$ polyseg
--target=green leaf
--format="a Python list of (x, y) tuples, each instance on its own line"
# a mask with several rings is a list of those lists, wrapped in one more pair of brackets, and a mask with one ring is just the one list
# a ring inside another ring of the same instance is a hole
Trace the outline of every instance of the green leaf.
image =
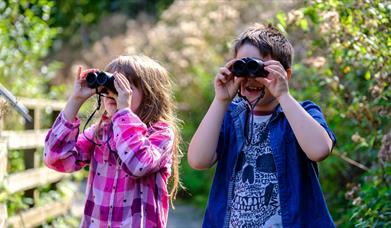
[(365, 76), (364, 74), (364, 78), (367, 80), (370, 80), (371, 79), (371, 75), (369, 71), (366, 71)]
[(304, 18), (299, 21), (300, 27), (302, 30), (307, 31), (308, 31), (308, 23), (306, 19)]
[(286, 26), (286, 17), (284, 12), (281, 11), (277, 13), (276, 16), (276, 17), (278, 21), (284, 29)]

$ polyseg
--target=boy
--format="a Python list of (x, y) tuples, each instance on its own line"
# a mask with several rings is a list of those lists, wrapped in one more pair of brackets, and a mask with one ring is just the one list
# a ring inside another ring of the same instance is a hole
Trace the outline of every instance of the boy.
[[(316, 162), (323, 160), (331, 153), (336, 141), (334, 135), (328, 127), (319, 107), (309, 100), (299, 104), (290, 94), (288, 83), (292, 74), (292, 45), (278, 30), (270, 26), (255, 25), (244, 32), (235, 40), (234, 51), (235, 58), (219, 69), (214, 81), (215, 97), (208, 111), (193, 137), (189, 146), (188, 155), (189, 164), (195, 169), (203, 170), (211, 167), (217, 161), (217, 166), (202, 227), (335, 227), (326, 205), (319, 182)], [(267, 77), (242, 76), (234, 75), (233, 70), (237, 60), (248, 60), (248, 58), (261, 60), (267, 73)]]

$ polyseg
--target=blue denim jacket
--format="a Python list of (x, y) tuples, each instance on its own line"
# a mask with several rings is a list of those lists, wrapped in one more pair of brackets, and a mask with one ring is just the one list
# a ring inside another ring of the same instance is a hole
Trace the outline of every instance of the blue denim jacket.
[[(270, 142), (277, 172), (283, 227), (335, 227), (323, 196), (318, 178), (318, 171), (316, 162), (311, 161), (301, 149), (287, 120), (282, 110), (281, 106), (277, 106), (270, 120), (269, 132)], [(247, 110), (244, 103), (240, 100), (232, 103), (225, 114), (217, 148), (217, 165), (213, 182), (211, 189), (203, 223), (203, 228), (212, 227), (228, 227), (231, 199), (232, 201), (234, 170), (238, 156), (244, 145), (245, 139), (243, 130), (245, 125)], [(335, 136), (328, 127), (320, 108), (311, 101), (306, 101), (301, 104), (304, 109), (325, 129), (332, 140), (334, 146), (336, 142)]]

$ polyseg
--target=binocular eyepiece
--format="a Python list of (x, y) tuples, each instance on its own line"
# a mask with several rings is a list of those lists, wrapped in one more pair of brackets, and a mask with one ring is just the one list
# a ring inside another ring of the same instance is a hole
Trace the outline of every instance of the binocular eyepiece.
[(104, 71), (100, 71), (96, 72), (91, 72), (87, 74), (86, 79), (89, 88), (96, 88), (100, 86), (103, 86), (105, 89), (110, 90), (115, 93), (117, 94), (117, 92), (114, 85), (114, 78), (112, 73), (110, 73)]
[(268, 73), (269, 72), (264, 69), (264, 64), (262, 60), (259, 59), (246, 57), (235, 61), (232, 66), (232, 72), (235, 76), (240, 77), (249, 77), (253, 78), (258, 77), (267, 77)]

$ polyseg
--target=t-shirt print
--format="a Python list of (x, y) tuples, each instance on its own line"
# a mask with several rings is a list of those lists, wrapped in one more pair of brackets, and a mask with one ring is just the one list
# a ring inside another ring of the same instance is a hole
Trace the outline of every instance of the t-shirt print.
[(253, 127), (253, 135), (250, 144), (245, 146), (239, 155), (235, 170), (234, 187), (230, 217), (229, 226), (242, 228), (247, 227), (282, 227), (280, 204), (279, 199), (277, 175), (274, 160), (270, 146), (269, 137), (268, 121), (271, 116), (254, 116), (254, 123), (248, 127)]

